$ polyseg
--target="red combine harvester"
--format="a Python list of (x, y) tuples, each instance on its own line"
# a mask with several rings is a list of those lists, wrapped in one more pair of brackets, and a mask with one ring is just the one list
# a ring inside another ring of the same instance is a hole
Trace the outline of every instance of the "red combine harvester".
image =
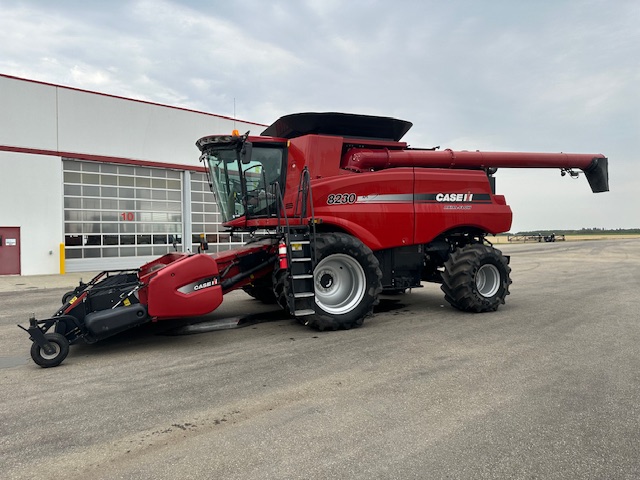
[(215, 310), (229, 291), (241, 288), (264, 303), (275, 302), (303, 324), (321, 330), (357, 327), (370, 315), (381, 293), (401, 293), (426, 281), (440, 283), (448, 304), (465, 312), (492, 312), (505, 302), (511, 284), (509, 258), (493, 247), (487, 236), (509, 231), (513, 215), (503, 196), (495, 194), (494, 174), (498, 168), (557, 168), (574, 177), (583, 171), (594, 193), (608, 191), (608, 159), (599, 154), (506, 153), (409, 148), (401, 139), (413, 124), (393, 118), (336, 113), (304, 113), (283, 116), (258, 136), (212, 135), (196, 141), (226, 228), (252, 233), (252, 240), (244, 246), (213, 255), (170, 253), (134, 270), (106, 271), (64, 296), (63, 305), (50, 319), (31, 319), (27, 330), (33, 343), (30, 355), (42, 367), (58, 366), (68, 354), (70, 344), (80, 340), (94, 342), (150, 321), (198, 316)]

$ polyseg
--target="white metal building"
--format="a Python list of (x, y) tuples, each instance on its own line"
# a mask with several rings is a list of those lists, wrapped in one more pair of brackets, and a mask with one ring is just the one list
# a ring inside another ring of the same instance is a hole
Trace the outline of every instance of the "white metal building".
[(168, 251), (196, 251), (202, 232), (207, 236), (210, 253), (228, 248), (244, 238), (230, 239), (220, 226), (216, 205), (206, 182), (195, 141), (204, 135), (231, 132), (233, 128), (258, 134), (265, 126), (221, 116), (22, 79), (0, 74), (0, 274), (53, 274), (62, 271), (87, 271), (136, 267)]

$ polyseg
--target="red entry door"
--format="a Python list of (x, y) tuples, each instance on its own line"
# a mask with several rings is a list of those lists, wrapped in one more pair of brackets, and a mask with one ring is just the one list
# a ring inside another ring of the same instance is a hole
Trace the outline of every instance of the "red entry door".
[(20, 274), (20, 227), (0, 227), (0, 275)]

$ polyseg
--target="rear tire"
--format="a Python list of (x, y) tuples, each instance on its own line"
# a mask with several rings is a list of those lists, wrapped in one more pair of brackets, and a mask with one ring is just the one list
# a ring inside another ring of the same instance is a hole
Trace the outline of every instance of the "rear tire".
[(378, 297), (382, 289), (381, 283), (382, 275), (378, 261), (371, 250), (359, 240), (349, 235), (341, 233), (317, 234), (315, 245), (315, 251), (318, 262), (314, 270), (315, 306), (316, 314), (301, 317), (300, 321), (309, 326), (322, 331), (326, 329), (335, 330), (340, 328), (347, 329), (361, 325), (366, 317), (372, 314), (373, 307), (378, 303)]
[(441, 288), (448, 303), (459, 310), (478, 313), (497, 310), (500, 305), (505, 303), (505, 298), (509, 293), (509, 286), (512, 282), (510, 278), (510, 268), (506, 259), (499, 250), (482, 244), (470, 244), (454, 250), (444, 264), (443, 281)]
[(64, 336), (58, 333), (48, 333), (43, 336), (54, 346), (54, 353), (48, 354), (35, 342), (32, 344), (30, 353), (33, 360), (36, 364), (44, 368), (54, 367), (59, 365), (65, 359), (69, 352), (69, 342)]

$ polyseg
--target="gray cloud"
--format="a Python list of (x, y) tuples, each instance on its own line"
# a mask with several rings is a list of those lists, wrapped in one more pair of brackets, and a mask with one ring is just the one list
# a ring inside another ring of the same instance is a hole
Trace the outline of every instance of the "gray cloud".
[(3, 46), (0, 73), (233, 116), (234, 103), (237, 117), (265, 124), (294, 111), (344, 111), (388, 115), (411, 120), (415, 125), (406, 138), (412, 145), (491, 150), (568, 151), (609, 154), (612, 193), (592, 195), (584, 179), (578, 182), (560, 178), (556, 171), (500, 171), (498, 186), (514, 209), (514, 229), (585, 227), (637, 227), (640, 223), (635, 207), (635, 187), (640, 171), (634, 148), (640, 133), (640, 33), (640, 11), (635, 1), (539, 1), (535, 2), (337, 1), (330, 0), (213, 2), (154, 0), (95, 2), (62, 0), (51, 2), (0, 0), (0, 41)]

